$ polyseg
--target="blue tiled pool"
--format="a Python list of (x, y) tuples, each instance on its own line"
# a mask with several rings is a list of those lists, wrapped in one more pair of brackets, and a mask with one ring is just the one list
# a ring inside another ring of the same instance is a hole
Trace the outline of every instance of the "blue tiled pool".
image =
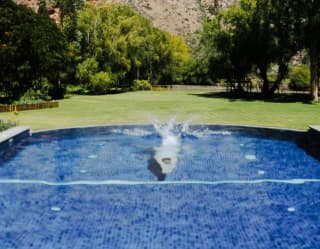
[(176, 167), (161, 180), (150, 167), (155, 149), (161, 142), (161, 138), (151, 126), (111, 126), (48, 131), (35, 133), (1, 154), (0, 167), (0, 248), (46, 249), (57, 248), (87, 249), (96, 248), (221, 248), (266, 248), (315, 249), (320, 247), (320, 162), (291, 142), (290, 136), (277, 134), (272, 138), (267, 138), (263, 132), (247, 132), (243, 130), (205, 126), (190, 127), (190, 131), (181, 137), (181, 144)]

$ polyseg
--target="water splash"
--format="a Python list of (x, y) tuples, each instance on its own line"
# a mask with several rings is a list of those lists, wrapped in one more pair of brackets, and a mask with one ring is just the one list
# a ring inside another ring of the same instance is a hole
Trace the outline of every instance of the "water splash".
[(178, 158), (179, 153), (181, 148), (181, 142), (180, 138), (183, 130), (185, 130), (187, 127), (183, 125), (181, 126), (176, 126), (175, 124), (176, 116), (174, 116), (166, 123), (162, 123), (157, 120), (153, 122), (154, 129), (158, 132), (162, 139), (161, 145), (155, 148), (154, 158), (159, 165), (161, 169), (162, 174), (166, 174), (171, 173), (176, 166)]
[(122, 134), (127, 135), (140, 137), (147, 136), (152, 134), (152, 132), (146, 130), (141, 128), (136, 128), (132, 129), (112, 129), (111, 132), (117, 134)]

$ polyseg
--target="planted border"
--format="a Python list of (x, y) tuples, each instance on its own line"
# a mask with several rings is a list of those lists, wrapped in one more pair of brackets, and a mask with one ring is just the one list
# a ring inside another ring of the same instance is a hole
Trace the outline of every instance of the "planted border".
[(18, 111), (31, 110), (42, 109), (51, 108), (55, 108), (59, 107), (59, 102), (55, 101), (51, 101), (51, 102), (38, 103), (30, 104), (10, 105), (8, 105), (0, 106), (0, 112), (11, 112)]

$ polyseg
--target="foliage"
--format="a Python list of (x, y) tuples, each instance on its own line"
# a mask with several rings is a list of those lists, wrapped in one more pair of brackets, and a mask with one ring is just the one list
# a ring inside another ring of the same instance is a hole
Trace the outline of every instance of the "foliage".
[(310, 89), (310, 73), (309, 69), (307, 65), (302, 65), (304, 66), (294, 67), (292, 68), (290, 73), (289, 74), (290, 83), (289, 84), (289, 88), (296, 91), (305, 91)]
[(60, 22), (61, 28), (66, 37), (69, 42), (76, 41), (77, 39), (77, 12), (80, 10), (84, 7), (85, 1), (83, 0), (56, 0), (55, 3), (55, 7), (58, 7), (60, 10)]
[[(172, 36), (153, 27), (149, 21), (134, 12), (128, 6), (105, 4), (87, 4), (85, 8), (78, 13), (78, 32), (80, 49), (82, 56), (82, 61), (77, 68), (77, 77), (80, 82), (88, 81), (90, 73), (100, 72), (105, 72), (109, 74), (116, 87), (126, 88), (131, 86), (134, 80), (142, 78), (147, 79), (154, 84), (161, 82), (174, 81), (182, 78), (183, 68), (189, 56), (187, 47), (182, 37)], [(87, 64), (93, 61), (97, 62), (93, 67)], [(81, 70), (89, 72), (82, 74)], [(91, 72), (88, 68), (92, 68)]]
[(38, 14), (41, 15), (47, 16), (49, 13), (47, 7), (47, 5), (46, 0), (40, 0), (39, 3)]
[(92, 93), (101, 94), (105, 93), (110, 90), (114, 87), (114, 83), (109, 74), (109, 73), (101, 71), (97, 73), (90, 76), (90, 81), (89, 88)]
[(251, 36), (249, 35), (250, 31), (250, 24), (252, 21), (253, 13), (255, 6), (254, 1), (241, 1), (240, 6), (234, 5), (229, 9), (219, 11), (216, 18), (209, 22), (204, 23), (204, 31), (202, 41), (207, 49), (207, 53), (209, 56), (209, 69), (213, 78), (218, 79), (225, 78), (229, 80), (233, 80), (240, 81), (245, 79), (247, 75), (251, 70), (252, 66), (251, 60)]
[[(259, 78), (263, 81), (262, 93), (266, 96), (272, 95), (279, 86), (284, 78), (287, 74), (289, 61), (299, 48), (297, 44), (295, 33), (295, 26), (296, 20), (293, 15), (290, 15), (291, 7), (288, 1), (282, 2), (271, 0), (241, 0), (229, 9), (219, 11), (216, 18), (209, 22), (205, 23), (202, 39), (208, 48), (209, 60), (209, 69), (216, 77), (234, 81), (240, 82), (247, 78), (250, 73), (254, 71)], [(273, 79), (271, 77), (275, 67), (277, 70)], [(241, 85), (238, 83), (238, 89), (242, 91)]]
[(92, 57), (85, 59), (83, 62), (77, 65), (77, 72), (76, 76), (79, 80), (81, 84), (82, 84), (84, 88), (88, 88), (88, 87), (90, 83), (90, 77), (96, 73), (97, 73), (98, 69), (98, 62)]
[(170, 67), (171, 72), (170, 73), (170, 81), (168, 82), (173, 83), (177, 82), (179, 83), (183, 81), (183, 75), (184, 75), (187, 68), (187, 66), (190, 60), (189, 49), (187, 46), (183, 37), (171, 35), (170, 37), (169, 35), (169, 45), (171, 46), (172, 54), (172, 59)]
[(208, 58), (206, 57), (197, 57), (189, 60), (189, 61), (185, 67), (185, 70), (183, 74), (183, 82), (187, 84), (196, 85), (204, 85), (213, 84), (216, 80), (215, 76), (216, 76), (213, 72), (209, 72), (209, 68), (208, 63), (209, 65)]
[(79, 37), (77, 24), (78, 16), (78, 12), (83, 9), (85, 4), (85, 0), (53, 0), (53, 6), (60, 9), (60, 18), (58, 22), (59, 27), (68, 42), (67, 48), (67, 52), (65, 68), (65, 78), (66, 82), (71, 83), (76, 82), (76, 71), (77, 65), (81, 59), (81, 54), (79, 41), (80, 37)]
[(148, 80), (134, 80), (133, 83), (133, 87), (132, 87), (134, 91), (145, 90), (151, 90), (152, 88), (152, 86)]
[(209, 61), (210, 55), (212, 51), (209, 47), (209, 42), (205, 43), (203, 39), (201, 40), (201, 33), (196, 33), (186, 36), (186, 40), (189, 45), (189, 48), (191, 56), (185, 66), (183, 74), (183, 83), (187, 84), (198, 85), (205, 85), (212, 84), (216, 81), (215, 74), (211, 71), (210, 73), (209, 66)]
[[(31, 88), (26, 91), (22, 97), (18, 100), (13, 102), (13, 104), (30, 103), (40, 103), (51, 99), (49, 95), (48, 94), (48, 90), (50, 83), (46, 80), (44, 81), (46, 82), (42, 87), (46, 89), (35, 89)], [(41, 86), (42, 84), (44, 82), (41, 82)]]
[(320, 1), (306, 1), (302, 0), (292, 1), (286, 0), (290, 3), (292, 10), (292, 14), (296, 20), (296, 34), (299, 45), (307, 50), (310, 60), (310, 95), (312, 101), (318, 101), (319, 97), (319, 89), (320, 69), (319, 71), (320, 63), (320, 11), (319, 13), (320, 5)]
[[(278, 89), (282, 81), (286, 76), (288, 72), (288, 67), (290, 60), (297, 52), (299, 48), (297, 43), (295, 34), (296, 20), (295, 16), (292, 13), (291, 1), (263, 0), (257, 0), (257, 5), (253, 27), (253, 35), (256, 34), (255, 41), (260, 41), (260, 47), (255, 53), (254, 62), (258, 70), (258, 75), (263, 81), (263, 86), (262, 90), (264, 95), (267, 96), (274, 94), (275, 90)], [(277, 65), (278, 70), (272, 86), (269, 78), (268, 73), (273, 65)]]
[(51, 93), (53, 98), (63, 97), (63, 91), (64, 87), (61, 82), (65, 55), (65, 50), (66, 44), (63, 36), (53, 21), (46, 16), (38, 15), (31, 10), (23, 6), (19, 6), (10, 1), (6, 0), (1, 2), (0, 7), (1, 14), (0, 19), (0, 92), (3, 100), (8, 102), (19, 99), (29, 88), (36, 87), (36, 82), (42, 81), (42, 78), (46, 78), (51, 82), (53, 89)]
[[(53, 0), (54, 6), (61, 9), (59, 27), (49, 18), (45, 0), (39, 0), (39, 14), (34, 13), (31, 9), (16, 5), (12, 0), (2, 0), (0, 6), (0, 102), (11, 102), (22, 97), (45, 99), (60, 98), (64, 95), (66, 82), (76, 84), (77, 80), (83, 91), (98, 94), (106, 93), (113, 89), (149, 89), (150, 85), (179, 83), (204, 84), (213, 84), (222, 79), (238, 83), (238, 91), (243, 92), (241, 82), (252, 76), (259, 77), (263, 84), (262, 91), (264, 97), (271, 96), (288, 74), (291, 80), (290, 86), (294, 89), (306, 89), (306, 83), (309, 79), (312, 99), (317, 101), (320, 73), (320, 1), (288, 0), (238, 0), (227, 10), (221, 10), (216, 0), (210, 9), (215, 15), (214, 19), (204, 21), (200, 44), (191, 40), (188, 44), (193, 44), (192, 49), (187, 46), (184, 38), (163, 32), (152, 26), (150, 21), (139, 15), (129, 7), (121, 5), (100, 3), (95, 4), (82, 0)], [(307, 51), (310, 61), (310, 76), (305, 67), (288, 70), (290, 60), (298, 51), (303, 49)]]
[(8, 129), (14, 126), (16, 124), (11, 123), (13, 122), (2, 120), (0, 118), (0, 132)]

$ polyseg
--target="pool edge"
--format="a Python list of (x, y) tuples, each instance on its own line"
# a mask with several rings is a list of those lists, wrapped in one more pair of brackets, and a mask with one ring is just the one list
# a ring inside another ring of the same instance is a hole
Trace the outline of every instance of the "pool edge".
[(17, 143), (23, 139), (30, 136), (31, 135), (31, 131), (30, 127), (24, 126), (17, 126), (1, 132), (0, 133), (0, 152), (5, 150), (6, 149)]

